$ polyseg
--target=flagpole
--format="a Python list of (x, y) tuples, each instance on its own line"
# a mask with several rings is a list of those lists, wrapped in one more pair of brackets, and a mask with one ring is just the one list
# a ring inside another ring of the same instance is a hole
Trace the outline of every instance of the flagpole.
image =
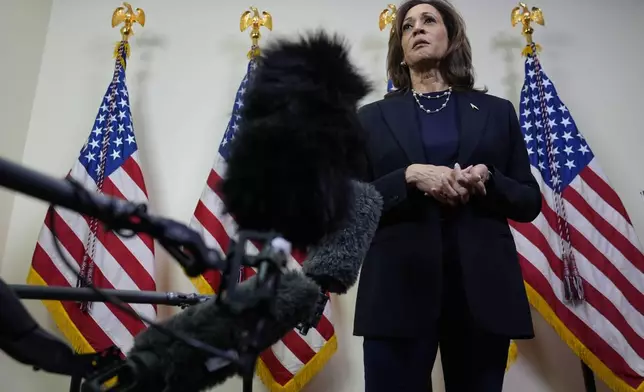
[[(126, 60), (130, 54), (129, 37), (135, 33), (132, 29), (133, 24), (138, 23), (143, 27), (145, 24), (145, 14), (143, 10), (138, 7), (135, 12), (130, 4), (126, 2), (123, 2), (123, 6), (118, 7), (112, 12), (111, 23), (112, 28), (117, 26), (123, 24), (120, 30), (121, 36), (121, 40), (117, 42), (114, 48), (114, 56), (125, 68)], [(72, 376), (70, 383), (70, 392), (79, 392), (81, 388), (82, 377), (78, 376)]]
[[(254, 60), (260, 56), (261, 52), (259, 45), (259, 41), (261, 37), (260, 27), (264, 27), (271, 31), (273, 27), (272, 15), (266, 11), (262, 11), (261, 16), (258, 9), (251, 5), (248, 10), (244, 11), (241, 15), (239, 25), (241, 33), (250, 27), (251, 46), (247, 54), (248, 59), (254, 63), (250, 64), (246, 74), (256, 67)], [(242, 388), (243, 392), (252, 392), (253, 388), (253, 380), (257, 363), (257, 357), (252, 364), (252, 368), (246, 369), (242, 373)], [(244, 271), (245, 267), (240, 265), (238, 281), (242, 281), (245, 277)], [(229, 278), (232, 279), (232, 273)]]
[[(522, 51), (522, 56), (527, 56), (531, 55), (536, 57), (537, 53), (541, 51), (541, 46), (533, 41), (533, 36), (534, 30), (532, 26), (533, 22), (543, 26), (545, 22), (541, 8), (535, 7), (529, 8), (525, 3), (520, 2), (518, 6), (514, 7), (511, 13), (511, 22), (513, 27), (520, 23), (522, 26), (522, 34), (527, 41), (526, 45)], [(585, 392), (596, 392), (595, 376), (592, 370), (584, 361), (580, 359), (585, 388)]]

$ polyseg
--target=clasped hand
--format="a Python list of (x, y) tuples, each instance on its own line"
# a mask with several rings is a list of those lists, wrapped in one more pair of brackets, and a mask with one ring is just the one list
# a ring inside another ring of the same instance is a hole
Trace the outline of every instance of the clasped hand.
[(444, 166), (422, 165), (413, 165), (408, 168), (407, 173), (407, 178), (409, 182), (413, 182), (419, 190), (423, 191), (426, 195), (434, 198), (439, 202), (454, 206), (460, 204), (468, 203), (470, 196), (477, 194), (486, 195), (485, 183), (488, 179), (489, 173), (486, 165), (480, 164), (461, 169), (459, 164), (456, 164), (454, 169)]

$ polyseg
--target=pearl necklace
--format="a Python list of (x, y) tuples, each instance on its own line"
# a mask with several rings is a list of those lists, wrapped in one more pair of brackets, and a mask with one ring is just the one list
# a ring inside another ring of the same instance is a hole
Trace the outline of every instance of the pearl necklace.
[[(417, 103), (422, 110), (429, 114), (438, 112), (446, 107), (450, 99), (452, 91), (452, 87), (450, 86), (447, 91), (435, 96), (430, 95), (426, 95), (416, 92), (413, 88), (412, 91), (413, 95)], [(446, 97), (445, 101), (439, 108), (435, 109), (428, 109), (423, 106), (418, 97), (420, 96), (430, 99), (436, 99)]]

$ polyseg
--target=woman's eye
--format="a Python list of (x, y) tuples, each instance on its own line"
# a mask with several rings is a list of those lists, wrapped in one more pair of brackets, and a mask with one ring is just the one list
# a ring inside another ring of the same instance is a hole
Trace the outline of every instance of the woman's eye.
[(429, 19), (428, 17), (425, 21), (425, 23), (434, 23), (436, 22), (435, 18), (431, 17)]
[(411, 26), (410, 24), (404, 24), (402, 28), (404, 30), (402, 31), (407, 30), (412, 27)]

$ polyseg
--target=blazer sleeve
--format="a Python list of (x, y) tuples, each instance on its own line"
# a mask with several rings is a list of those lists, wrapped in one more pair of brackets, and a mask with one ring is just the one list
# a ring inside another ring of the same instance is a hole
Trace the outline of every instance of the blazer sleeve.
[(511, 102), (506, 101), (508, 107), (507, 111), (509, 115), (509, 155), (506, 167), (507, 172), (503, 172), (493, 165), (488, 165), (490, 176), (486, 184), (486, 195), (483, 199), (486, 207), (501, 215), (505, 218), (519, 222), (532, 222), (540, 213), (542, 204), (540, 188), (532, 173), (529, 159), (523, 138), (515, 108)]
[(367, 176), (364, 180), (372, 184), (383, 197), (383, 211), (386, 211), (405, 201), (408, 197), (409, 185), (406, 181), (405, 175), (406, 167), (400, 168), (384, 175), (376, 178), (373, 162), (374, 157), (373, 150), (373, 143), (377, 143), (377, 137), (378, 127), (382, 126), (382, 115), (376, 102), (362, 107), (358, 111), (358, 115), (362, 126), (366, 132), (368, 140), (367, 163)]

